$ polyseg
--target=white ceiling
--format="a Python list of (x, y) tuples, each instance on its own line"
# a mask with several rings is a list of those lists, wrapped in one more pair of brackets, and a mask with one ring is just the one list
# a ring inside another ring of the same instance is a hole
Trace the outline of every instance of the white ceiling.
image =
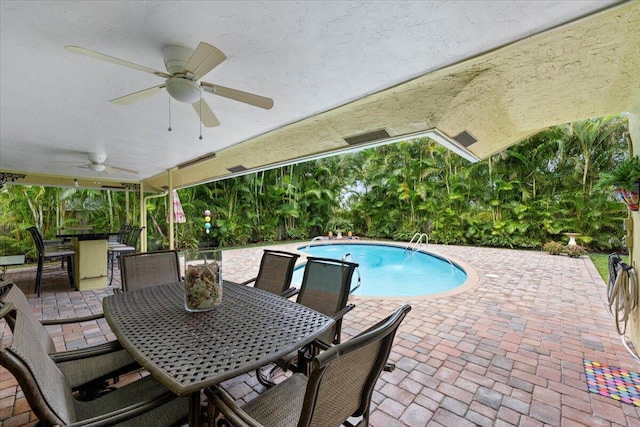
[[(107, 164), (139, 171), (140, 175), (120, 174), (106, 176), (110, 179), (137, 181), (152, 177), (191, 159), (228, 147), (494, 49), (619, 3), (612, 1), (220, 1), (1, 1), (0, 14), (0, 169), (67, 176), (98, 178), (105, 176), (66, 162), (86, 162), (86, 153), (100, 151), (108, 154)], [(165, 92), (128, 106), (112, 105), (108, 100), (162, 83), (159, 77), (65, 51), (64, 45), (75, 45), (163, 71), (162, 48), (170, 44), (195, 48), (200, 41), (208, 42), (223, 51), (229, 59), (206, 75), (202, 80), (274, 98), (275, 106), (268, 111), (209, 94), (203, 95), (222, 124), (217, 128), (203, 128), (201, 141), (199, 120), (191, 106), (171, 101), (171, 132), (166, 131), (169, 125), (169, 96)]]

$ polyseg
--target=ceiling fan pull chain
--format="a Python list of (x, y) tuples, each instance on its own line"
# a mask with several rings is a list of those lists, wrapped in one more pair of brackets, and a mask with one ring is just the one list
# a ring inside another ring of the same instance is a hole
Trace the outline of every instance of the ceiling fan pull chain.
[(169, 124), (168, 131), (170, 132), (172, 131), (171, 122), (171, 96), (169, 96)]
[(200, 134), (199, 139), (201, 140), (203, 139), (202, 134), (202, 97), (201, 95), (199, 102), (199, 106), (200, 112), (199, 110), (199, 115), (200, 121), (199, 119), (200, 125)]

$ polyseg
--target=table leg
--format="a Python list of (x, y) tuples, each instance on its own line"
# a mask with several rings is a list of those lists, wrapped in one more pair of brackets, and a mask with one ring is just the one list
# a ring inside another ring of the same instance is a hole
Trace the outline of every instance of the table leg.
[(201, 400), (200, 391), (191, 394), (189, 398), (189, 426), (192, 427), (201, 426)]

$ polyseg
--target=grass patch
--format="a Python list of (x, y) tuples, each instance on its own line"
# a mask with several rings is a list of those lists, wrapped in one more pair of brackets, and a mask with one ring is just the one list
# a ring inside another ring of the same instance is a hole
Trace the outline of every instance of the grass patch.
[[(592, 253), (588, 255), (592, 261), (605, 283), (608, 281), (609, 274), (608, 267), (608, 260), (609, 254), (600, 254)], [(622, 262), (629, 263), (628, 255), (621, 255)]]

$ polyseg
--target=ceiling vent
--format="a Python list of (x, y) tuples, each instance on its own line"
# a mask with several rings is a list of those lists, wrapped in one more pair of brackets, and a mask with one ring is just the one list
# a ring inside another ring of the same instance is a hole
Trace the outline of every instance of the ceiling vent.
[(192, 166), (199, 163), (216, 157), (216, 153), (212, 153), (205, 155), (189, 161), (178, 165), (178, 169), (181, 169)]
[(351, 146), (356, 145), (382, 140), (390, 137), (385, 128), (366, 133), (349, 137), (344, 138), (345, 142)]
[(245, 167), (241, 165), (237, 165), (226, 169), (232, 173), (237, 173), (248, 170)]
[(467, 147), (477, 142), (477, 139), (473, 136), (467, 131), (466, 130), (453, 137), (453, 139), (462, 145), (462, 146)]

